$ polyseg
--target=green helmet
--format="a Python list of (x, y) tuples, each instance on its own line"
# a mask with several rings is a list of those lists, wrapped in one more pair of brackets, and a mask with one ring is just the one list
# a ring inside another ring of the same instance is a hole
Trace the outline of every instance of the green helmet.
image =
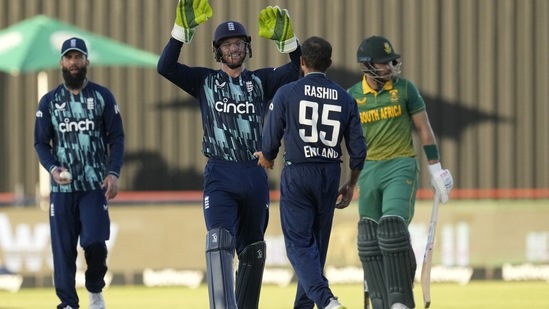
[[(391, 43), (385, 37), (379, 36), (371, 36), (362, 41), (357, 51), (357, 60), (363, 72), (375, 80), (379, 87), (390, 80), (399, 78), (401, 72), (400, 68), (401, 66), (400, 55), (395, 53)], [(389, 72), (382, 68), (376, 68), (375, 64), (388, 64), (389, 68)]]
[(401, 57), (400, 55), (395, 53), (392, 45), (388, 39), (382, 36), (371, 36), (362, 41), (357, 51), (357, 61), (360, 63), (364, 62), (371, 63), (385, 63), (393, 61)]

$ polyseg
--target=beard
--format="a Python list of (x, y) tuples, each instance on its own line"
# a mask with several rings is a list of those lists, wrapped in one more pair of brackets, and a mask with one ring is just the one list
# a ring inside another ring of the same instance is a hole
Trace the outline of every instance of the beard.
[(87, 71), (87, 67), (83, 67), (79, 69), (77, 73), (73, 75), (70, 71), (69, 68), (63, 67), (62, 69), (62, 73), (66, 86), (70, 89), (79, 89), (83, 86), (84, 82), (86, 79)]

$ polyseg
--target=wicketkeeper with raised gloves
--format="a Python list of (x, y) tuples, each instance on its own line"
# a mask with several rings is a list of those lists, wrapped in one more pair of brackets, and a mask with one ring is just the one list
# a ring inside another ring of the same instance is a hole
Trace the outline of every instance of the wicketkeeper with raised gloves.
[[(220, 70), (201, 67), (192, 67), (177, 62), (183, 45), (190, 43), (199, 25), (207, 21), (212, 15), (212, 8), (207, 0), (180, 0), (177, 6), (175, 23), (169, 40), (160, 57), (157, 69), (161, 75), (197, 99), (201, 111), (203, 130), (202, 152), (208, 159), (204, 173), (203, 209), (207, 231), (206, 246), (207, 281), (211, 308), (246, 309), (258, 308), (266, 251), (264, 238), (269, 216), (269, 191), (267, 175), (253, 154), (261, 148), (261, 135), (269, 102), (279, 87), (299, 78), (301, 50), (294, 32), (287, 10), (268, 6), (259, 13), (259, 35), (274, 41), (280, 52), (289, 54), (290, 62), (277, 68), (263, 68), (251, 71), (244, 67), (245, 60), (252, 57), (251, 38), (242, 24), (236, 21), (221, 22), (215, 30), (213, 40), (213, 56), (220, 65)], [(236, 273), (236, 287), (233, 262), (235, 250), (239, 261)]]
[(362, 264), (371, 302), (374, 309), (394, 309), (415, 308), (413, 285), (417, 265), (411, 244), (408, 226), (413, 218), (418, 182), (419, 167), (414, 150), (412, 136), (412, 125), (419, 135), (427, 160), (433, 189), (440, 202), (447, 203), (449, 193), (453, 185), (453, 180), (449, 171), (441, 166), (439, 152), (434, 134), (429, 121), (424, 101), (415, 85), (410, 81), (400, 76), (400, 55), (395, 52), (389, 40), (381, 36), (371, 36), (362, 41), (357, 51), (357, 60), (364, 74), (362, 80), (347, 90), (357, 102), (364, 134), (368, 147), (366, 162), (358, 181), (359, 189), (358, 253)]

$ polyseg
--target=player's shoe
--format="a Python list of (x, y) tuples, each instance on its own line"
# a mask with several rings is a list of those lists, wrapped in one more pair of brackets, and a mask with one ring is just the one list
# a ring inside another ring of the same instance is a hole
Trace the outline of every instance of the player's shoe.
[(396, 303), (392, 305), (391, 309), (411, 309), (409, 308), (403, 304), (399, 303)]
[(104, 299), (102, 293), (88, 293), (89, 295), (89, 309), (105, 309), (105, 304)]
[(338, 300), (336, 297), (330, 299), (330, 303), (324, 308), (327, 309), (347, 309), (347, 307), (343, 306)]

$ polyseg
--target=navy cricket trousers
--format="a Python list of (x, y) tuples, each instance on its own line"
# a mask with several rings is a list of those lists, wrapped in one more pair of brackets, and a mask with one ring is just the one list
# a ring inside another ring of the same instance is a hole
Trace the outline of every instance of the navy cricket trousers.
[(284, 167), (281, 177), (281, 195), (280, 208), (282, 229), (284, 236), (287, 255), (298, 277), (298, 286), (294, 308), (313, 308), (315, 303), (322, 309), (333, 295), (323, 272), (326, 259), (339, 185), (341, 170), (340, 164), (317, 164), (293, 164)]
[(209, 159), (205, 168), (204, 177), (204, 191), (203, 204), (204, 216), (207, 230), (214, 228), (223, 228), (229, 231), (236, 241), (236, 250), (238, 254), (252, 243), (263, 241), (269, 218), (269, 191), (267, 174), (263, 168), (257, 165), (257, 160), (242, 162), (236, 162), (214, 159)]
[(78, 308), (78, 298), (75, 286), (76, 266), (78, 238), (80, 238), (80, 245), (84, 250), (87, 267), (85, 274), (86, 286), (87, 290), (94, 293), (100, 292), (105, 285), (104, 276), (107, 270), (106, 261), (107, 252), (105, 241), (109, 239), (110, 233), (110, 221), (104, 190), (94, 190), (68, 193), (51, 192), (50, 197), (50, 210), (49, 215), (51, 239), (54, 267), (54, 281), (56, 293), (62, 302), (62, 306), (69, 305), (74, 308)]

